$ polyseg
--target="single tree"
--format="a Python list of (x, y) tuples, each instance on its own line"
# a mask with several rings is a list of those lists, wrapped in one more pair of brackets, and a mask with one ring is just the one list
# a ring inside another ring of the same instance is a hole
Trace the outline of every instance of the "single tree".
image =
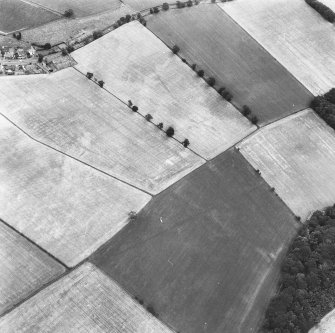
[(192, 0), (188, 0), (187, 3), (188, 8), (189, 7), (193, 6), (193, 4)]
[(198, 74), (199, 77), (203, 77), (204, 75), (204, 70), (198, 70), (197, 74)]
[(169, 137), (173, 137), (174, 133), (175, 132), (173, 127), (170, 126), (166, 131), (166, 135)]
[(166, 1), (164, 4), (163, 2), (162, 9), (165, 11), (169, 10), (169, 5)]
[(150, 14), (153, 14), (154, 13), (153, 8), (150, 8), (150, 12), (149, 10)]
[(51, 44), (49, 43), (45, 43), (43, 47), (45, 47), (43, 48), (47, 50), (51, 49)]
[(44, 56), (42, 54), (38, 54), (38, 61), (40, 64), (43, 60)]
[(135, 105), (133, 105), (132, 108), (133, 111), (136, 112), (138, 111), (138, 107)]
[(215, 82), (215, 78), (211, 77), (210, 78), (209, 77), (207, 81), (208, 85), (213, 86), (214, 86), (216, 81)]
[(67, 46), (67, 50), (69, 54), (70, 53), (74, 51), (74, 47), (72, 45), (68, 45), (70, 46)]
[(103, 34), (102, 31), (98, 30), (96, 31), (94, 31), (93, 34), (93, 39), (95, 40), (101, 37), (102, 37)]
[(176, 45), (174, 45), (172, 49), (172, 51), (175, 55), (176, 54), (180, 51), (180, 48)]
[(104, 85), (104, 82), (105, 81), (102, 80), (98, 81), (98, 84), (102, 89)]
[(63, 56), (66, 56), (68, 54), (66, 49), (64, 47), (61, 52)]
[(127, 20), (125, 21), (129, 23), (131, 19), (131, 15), (127, 14), (125, 18)]
[(128, 107), (132, 107), (133, 104), (131, 100), (128, 100)]
[(252, 123), (252, 124), (256, 125), (258, 122), (258, 117), (254, 115), (250, 118), (250, 120)]
[(222, 87), (218, 89), (218, 93), (221, 95), (222, 95), (226, 88), (224, 87)]
[(66, 11), (65, 9), (64, 16), (68, 18), (73, 17), (74, 13), (72, 9), (67, 9)]
[(182, 143), (185, 148), (187, 148), (188, 147), (190, 143), (188, 139), (185, 139)]
[(196, 64), (192, 64), (191, 66), (192, 70), (195, 70), (196, 68)]
[(93, 73), (89, 72), (87, 72), (86, 76), (88, 79), (92, 79), (93, 75)]
[(251, 110), (247, 105), (243, 105), (242, 110), (242, 114), (245, 116), (247, 116), (251, 114)]
[(162, 130), (163, 128), (163, 124), (161, 121), (157, 126), (158, 128)]
[(154, 13), (159, 13), (159, 8), (158, 7), (154, 7), (153, 10)]
[(145, 117), (146, 120), (150, 122), (153, 118), (151, 114), (147, 114)]

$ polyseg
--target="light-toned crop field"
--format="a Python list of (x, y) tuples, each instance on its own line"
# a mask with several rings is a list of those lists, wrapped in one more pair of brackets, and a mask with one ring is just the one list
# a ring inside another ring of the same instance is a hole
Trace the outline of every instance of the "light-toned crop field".
[(222, 152), (253, 131), (255, 127), (230, 104), (223, 99), (215, 90), (211, 88), (174, 54), (157, 38), (147, 29), (139, 23), (134, 21), (115, 30), (83, 48), (71, 53), (79, 65), (75, 66), (83, 73), (92, 72), (99, 78), (104, 79), (106, 89), (115, 94), (124, 101), (130, 100), (139, 107), (139, 113), (152, 115), (154, 123), (164, 122), (165, 129), (169, 126), (173, 126), (175, 130), (175, 137), (179, 140), (189, 139), (191, 148), (205, 158), (211, 158)]
[(123, 2), (137, 10), (142, 10), (150, 8), (156, 6), (160, 6), (165, 2), (171, 3), (175, 3), (174, 1), (168, 0), (124, 0)]
[(52, 45), (57, 43), (64, 42), (74, 37), (78, 34), (84, 31), (87, 33), (92, 33), (95, 31), (104, 29), (113, 24), (121, 17), (134, 12), (129, 6), (123, 5), (120, 8), (102, 13), (92, 16), (73, 19), (68, 19), (64, 18), (39, 27), (22, 31), (22, 39), (40, 44), (51, 43)]
[(150, 16), (147, 20), (147, 27), (162, 40), (171, 47), (176, 44), (181, 48), (180, 55), (185, 58), (191, 63), (197, 64), (197, 69), (204, 69), (206, 76), (213, 76), (216, 80), (216, 87), (226, 87), (234, 96), (233, 101), (240, 106), (248, 105), (258, 118), (260, 123), (266, 123), (307, 107), (313, 95), (284, 68), (218, 6), (211, 4), (203, 4), (184, 9), (173, 10)]
[[(65, 271), (65, 268), (35, 246), (30, 242), (0, 221), (0, 296), (0, 315), (11, 308), (19, 302), (23, 300), (37, 289), (54, 279)], [(4, 197), (0, 200), (6, 200)]]
[(2, 219), (52, 254), (68, 266), (74, 266), (89, 255), (127, 224), (129, 211), (138, 211), (150, 200), (150, 196), (61, 154), (34, 141), (0, 115), (0, 210)]
[(318, 324), (309, 331), (309, 333), (335, 333), (335, 310), (333, 310), (324, 317), (322, 319), (319, 324)]
[(2, 318), (0, 320), (0, 332), (5, 333), (19, 332), (24, 333), (43, 333), (47, 332), (62, 333), (82, 333), (86, 332), (103, 333), (168, 333), (173, 332), (149, 313), (120, 287), (91, 264), (86, 263), (45, 289)]
[(332, 10), (335, 11), (335, 1), (333, 0), (318, 0), (327, 6)]
[[(228, 3), (220, 4), (224, 10), (268, 51), (303, 84), (315, 95), (318, 95), (326, 92), (335, 85), (335, 49), (334, 26), (328, 22), (302, 0), (237, 0)], [(281, 97), (285, 98), (285, 94)]]
[(242, 153), (255, 169), (259, 169), (263, 177), (277, 192), (295, 214), (305, 220), (311, 212), (335, 204), (335, 185), (333, 181), (335, 172), (335, 132), (311, 110), (307, 109), (264, 128), (244, 141), (239, 145)]
[(73, 9), (75, 17), (80, 17), (87, 16), (91, 15), (110, 10), (114, 10), (119, 8), (121, 4), (121, 0), (93, 0), (95, 1), (89, 0), (31, 0), (35, 3), (43, 6), (50, 9), (63, 13), (68, 9)]
[(0, 110), (13, 121), (24, 129), (34, 137), (52, 146), (118, 178), (151, 193), (158, 193), (202, 164), (203, 160), (174, 140), (168, 138), (163, 132), (131, 110), (125, 105), (72, 68), (49, 75), (33, 75), (21, 77), (8, 77), (0, 81), (0, 97), (1, 101)]
[(228, 150), (194, 171), (166, 190), (153, 198), (149, 204), (140, 212), (135, 223), (128, 225), (91, 258), (95, 264), (146, 304), (152, 304), (162, 321), (170, 324), (176, 331), (186, 333), (234, 333), (257, 332), (269, 299), (275, 290), (281, 259), (296, 231), (297, 224), (292, 213), (248, 163), (241, 154), (233, 150)]
[(56, 14), (36, 6), (32, 5), (20, 0), (0, 0), (0, 32), (8, 33), (19, 29), (35, 27), (46, 23), (60, 18), (60, 16)]

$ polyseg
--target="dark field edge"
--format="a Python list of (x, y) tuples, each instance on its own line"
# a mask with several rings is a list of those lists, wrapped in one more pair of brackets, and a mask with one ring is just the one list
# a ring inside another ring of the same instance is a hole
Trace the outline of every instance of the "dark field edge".
[(95, 170), (120, 182), (138, 190), (151, 196), (154, 195), (146, 191), (119, 178), (108, 173), (81, 160), (64, 152), (45, 143), (35, 138), (29, 134), (9, 118), (2, 113), (0, 111), (0, 115), (3, 117), (18, 129), (32, 140), (46, 147), (63, 155), (80, 163)]
[(308, 90), (306, 86), (291, 73), (288, 69), (271, 54), (263, 45), (259, 42), (244, 28), (226, 12), (222, 7), (217, 5), (219, 8), (224, 14), (229, 19), (239, 26), (243, 31), (250, 36), (250, 38), (254, 40), (259, 46), (262, 49), (271, 57), (273, 58), (275, 62), (276, 62), (299, 84), (307, 93), (307, 94), (311, 96), (311, 100), (314, 96), (315, 97), (312, 92)]
[[(111, 95), (129, 108), (128, 104), (116, 95), (107, 89), (103, 87), (101, 88), (98, 83), (92, 80), (93, 79), (88, 79), (84, 73), (83, 73), (78, 69), (74, 67), (73, 67), (76, 71), (85, 77), (90, 81), (97, 85), (102, 89), (106, 91), (107, 93)], [(185, 149), (187, 149), (202, 159), (206, 161), (209, 161), (204, 157), (199, 154), (192, 149), (188, 147), (185, 147)], [(146, 120), (145, 115), (144, 115), (138, 111), (135, 111), (137, 112), (131, 111), (136, 114), (137, 114)], [(148, 122), (155, 126), (155, 128), (166, 133), (166, 131), (162, 129), (158, 129), (157, 125), (152, 122), (147, 120), (147, 122)], [(182, 144), (182, 142), (177, 139), (173, 136), (168, 139), (172, 139), (174, 140), (180, 144)]]

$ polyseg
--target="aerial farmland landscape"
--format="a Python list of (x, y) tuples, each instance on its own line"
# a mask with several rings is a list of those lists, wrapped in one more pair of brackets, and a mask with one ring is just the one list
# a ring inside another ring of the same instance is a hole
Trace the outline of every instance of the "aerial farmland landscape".
[(147, 0), (0, 0), (0, 333), (111, 333), (335, 333), (335, 0), (189, 0), (181, 1)]

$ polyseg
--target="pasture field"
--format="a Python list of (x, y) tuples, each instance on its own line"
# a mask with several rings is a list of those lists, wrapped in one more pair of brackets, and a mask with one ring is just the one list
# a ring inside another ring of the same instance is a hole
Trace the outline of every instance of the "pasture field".
[(126, 102), (130, 99), (138, 108), (143, 115), (150, 113), (153, 117), (153, 122), (157, 124), (163, 121), (165, 128), (172, 126), (175, 130), (175, 137), (182, 142), (187, 137), (191, 143), (190, 148), (205, 158), (212, 158), (230, 147), (255, 129), (248, 120), (244, 117), (229, 103), (222, 98), (215, 90), (211, 88), (201, 79), (146, 28), (136, 21), (125, 25), (82, 48), (71, 54), (78, 63), (77, 67), (82, 73), (91, 72), (105, 81), (105, 88)]
[(23, 300), (38, 288), (49, 282), (64, 272), (65, 268), (39, 249), (34, 245), (0, 221), (0, 264), (1, 268), (0, 273), (0, 293), (1, 297), (0, 304), (0, 315), (11, 308), (19, 302)]
[(4, 333), (20, 332), (25, 333), (37, 332), (74, 333), (82, 332), (107, 333), (168, 333), (172, 332), (149, 313), (114, 282), (88, 262), (81, 266), (39, 293), (5, 316), (0, 319), (0, 330)]
[(276, 285), (280, 260), (291, 238), (295, 236), (296, 224), (293, 215), (283, 203), (275, 195), (264, 181), (237, 151), (228, 150), (185, 177), (171, 187), (154, 198), (139, 214), (136, 222), (126, 227), (101, 249), (93, 255), (92, 262), (117, 281), (131, 293), (143, 300), (145, 304), (152, 304), (160, 319), (169, 324), (177, 331), (189, 333), (255, 332), (262, 317), (268, 301)]
[(38, 26), (60, 18), (60, 16), (54, 13), (33, 5), (20, 0), (0, 0), (0, 32), (7, 33), (15, 31), (21, 29), (26, 28), (30, 28)]
[(171, 47), (176, 44), (181, 48), (180, 55), (185, 58), (191, 63), (197, 64), (197, 69), (203, 69), (206, 75), (216, 78), (216, 87), (225, 87), (234, 95), (233, 100), (240, 108), (244, 105), (248, 105), (262, 124), (269, 122), (304, 108), (308, 106), (313, 96), (284, 68), (218, 6), (211, 4), (204, 4), (179, 10), (172, 10), (148, 17), (147, 27), (156, 35)]
[(22, 31), (22, 39), (40, 44), (51, 43), (52, 45), (57, 43), (64, 42), (82, 32), (83, 31), (92, 33), (97, 30), (102, 30), (115, 23), (119, 18), (128, 14), (132, 14), (134, 10), (127, 6), (121, 4), (120, 8), (102, 13), (92, 16), (73, 19), (68, 19), (64, 18), (50, 23), (37, 28), (30, 29)]
[(255, 169), (259, 169), (263, 177), (270, 186), (274, 187), (276, 191), (295, 214), (305, 220), (313, 211), (335, 204), (335, 185), (333, 181), (335, 172), (335, 132), (311, 110), (307, 109), (271, 125), (259, 131), (244, 141), (239, 145), (242, 153)]
[(1, 103), (0, 110), (15, 123), (20, 126), (35, 138), (109, 174), (148, 192), (155, 194), (169, 186), (202, 164), (203, 160), (174, 140), (169, 138), (155, 126), (133, 112), (124, 104), (92, 82), (73, 68), (69, 68), (50, 75), (44, 75), (13, 77), (4, 78), (0, 83), (1, 87), (0, 93)]
[(75, 17), (83, 17), (96, 14), (110, 10), (115, 10), (119, 8), (121, 4), (120, 0), (86, 0), (31, 0), (36, 4), (38, 4), (50, 9), (58, 12), (62, 14), (68, 9), (73, 9)]
[[(324, 93), (334, 87), (335, 82), (335, 50), (334, 25), (328, 22), (312, 8), (306, 4), (304, 0), (239, 0), (219, 5), (226, 12), (266, 49), (275, 58), (286, 68), (310, 91), (315, 95), (319, 95)], [(284, 94), (281, 98), (285, 98)]]
[(68, 266), (74, 266), (84, 259), (126, 225), (128, 221), (128, 213), (133, 210), (138, 211), (150, 200), (150, 196), (86, 166), (33, 140), (1, 116), (0, 121), (0, 195), (0, 213), (3, 220), (63, 262)]

